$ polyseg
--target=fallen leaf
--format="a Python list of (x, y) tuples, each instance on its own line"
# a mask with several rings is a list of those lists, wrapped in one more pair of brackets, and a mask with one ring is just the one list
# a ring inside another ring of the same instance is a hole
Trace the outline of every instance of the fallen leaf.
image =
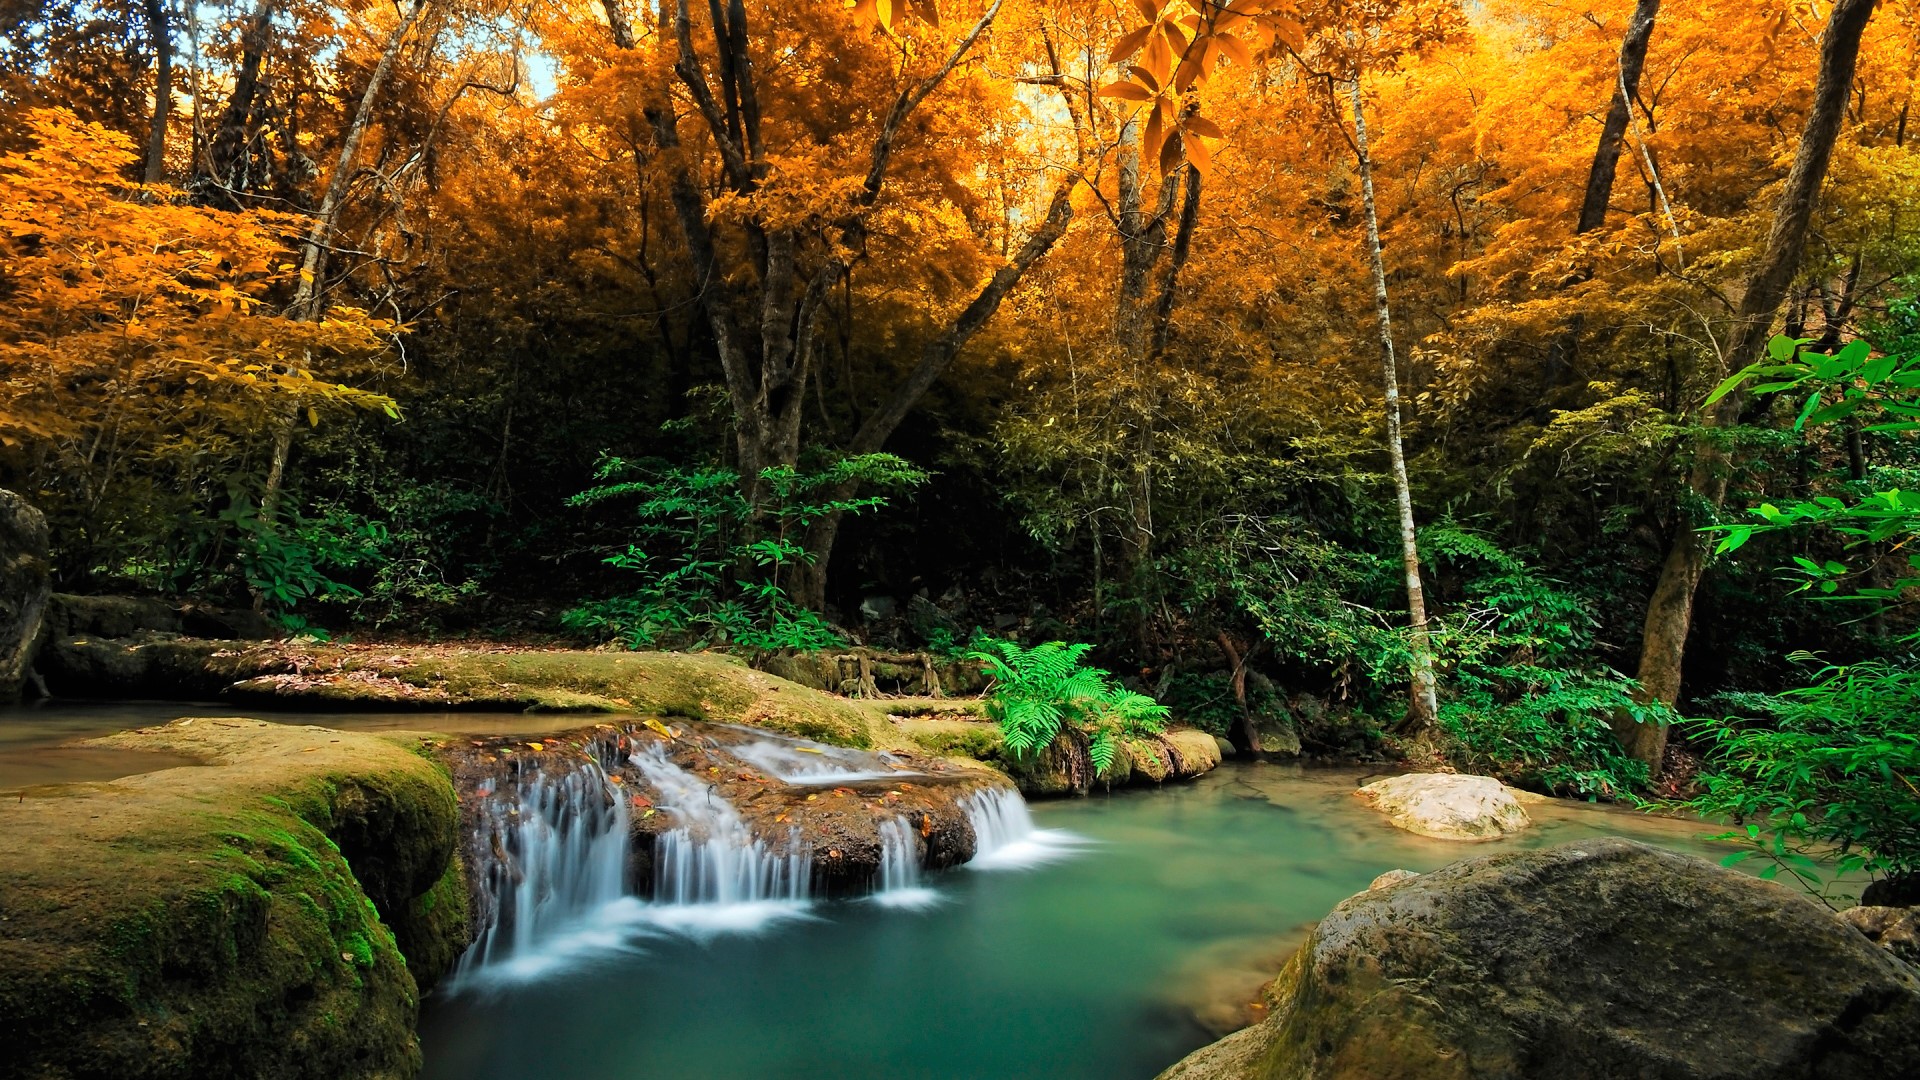
[(815, 754), (824, 754), (823, 750), (817, 748), (807, 747), (796, 747), (795, 749), (800, 752)]
[(676, 732), (660, 721), (653, 718), (649, 718), (643, 721), (643, 726), (667, 739), (672, 739), (676, 737)]
[(535, 751), (544, 751), (544, 744), (537, 742), (526, 743), (527, 747)]

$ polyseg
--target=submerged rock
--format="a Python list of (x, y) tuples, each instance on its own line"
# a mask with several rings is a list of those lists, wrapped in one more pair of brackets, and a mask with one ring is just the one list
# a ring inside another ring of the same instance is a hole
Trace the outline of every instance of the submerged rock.
[(48, 527), (40, 512), (15, 493), (0, 488), (0, 705), (19, 700), (40, 639), (51, 588)]
[(1413, 833), (1440, 839), (1474, 841), (1498, 839), (1529, 827), (1532, 821), (1511, 790), (1495, 779), (1482, 776), (1443, 774), (1407, 774), (1363, 786), (1356, 793), (1386, 815), (1392, 824)]
[(1268, 1020), (1200, 1051), (1161, 1075), (1163, 1080), (1240, 1080), (1344, 1078), (1554, 1080), (1601, 1077), (1694, 1079), (1911, 1077), (1920, 1058), (1920, 979), (1907, 967), (1810, 900), (1781, 886), (1623, 839), (1609, 838), (1466, 861), (1344, 901), (1318, 926), (1275, 983), (1276, 1008)]
[(206, 762), (97, 784), (71, 785), (0, 803), (0, 1077), (287, 1078), (291, 1080), (371, 1080), (414, 1075), (421, 1063), (414, 1025), (420, 996), (468, 943), (468, 906), (456, 859), (457, 813), (449, 778), (410, 735), (375, 736), (248, 720), (202, 718), (116, 735), (95, 745), (186, 754)]

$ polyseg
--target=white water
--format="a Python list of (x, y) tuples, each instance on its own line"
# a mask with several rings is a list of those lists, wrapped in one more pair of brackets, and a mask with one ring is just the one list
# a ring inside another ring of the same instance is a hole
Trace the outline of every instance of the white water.
[(823, 785), (925, 775), (907, 768), (875, 767), (876, 763), (884, 766), (889, 763), (889, 755), (847, 750), (805, 740), (778, 741), (763, 738), (752, 742), (729, 748), (727, 752), (773, 776), (784, 783), (796, 785)]
[(657, 743), (631, 757), (656, 793), (656, 809), (671, 816), (676, 827), (657, 836), (654, 849), (654, 891), (648, 919), (661, 927), (695, 935), (759, 929), (777, 920), (803, 915), (811, 900), (811, 853), (795, 828), (784, 845), (774, 846), (754, 835), (734, 807), (709, 784), (671, 762)]
[(922, 855), (913, 828), (905, 818), (893, 817), (882, 823), (879, 828), (881, 847), (878, 888), (872, 897), (876, 903), (889, 907), (915, 909), (930, 907), (940, 903), (940, 896), (935, 890), (922, 884)]
[(1018, 792), (1008, 789), (977, 792), (961, 802), (976, 835), (975, 856), (965, 865), (976, 870), (1024, 869), (1070, 857), (1087, 843), (1086, 839), (1065, 830), (1035, 829), (1027, 804)]
[(492, 980), (519, 981), (538, 977), (581, 956), (602, 953), (622, 943), (620, 932), (602, 917), (604, 910), (623, 898), (629, 817), (626, 802), (597, 764), (591, 764), (557, 777), (542, 773), (520, 787), (518, 803), (488, 797), (486, 825), (504, 859), (487, 868), (484, 887), (494, 899), (494, 918), (458, 963), (455, 984)]

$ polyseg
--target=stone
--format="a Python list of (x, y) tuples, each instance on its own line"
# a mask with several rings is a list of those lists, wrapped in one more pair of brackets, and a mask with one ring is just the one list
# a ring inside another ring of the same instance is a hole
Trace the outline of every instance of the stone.
[(873, 595), (862, 598), (857, 610), (862, 619), (871, 622), (883, 621), (893, 618), (897, 612), (897, 603), (892, 597), (883, 595)]
[(1840, 911), (1837, 917), (1862, 933), (1865, 937), (1910, 965), (1920, 965), (1920, 909), (1870, 906), (1864, 905)]
[(1276, 982), (1270, 1018), (1198, 1053), (1161, 1075), (1182, 1080), (1567, 1080), (1615, 1076), (1668, 1080), (1911, 1077), (1920, 1058), (1920, 980), (1913, 970), (1798, 892), (1699, 860), (1615, 837), (1468, 860), (1343, 901), (1317, 926)]
[(50, 537), (46, 521), (39, 511), (14, 492), (0, 488), (0, 705), (18, 701), (29, 676), (42, 634), (42, 627), (51, 593)]
[(99, 739), (88, 745), (185, 755), (203, 763), (0, 799), (0, 1043), (0, 1076), (330, 1080), (380, 1080), (415, 1075), (421, 1064), (415, 1024), (420, 996), (467, 945), (471, 925), (456, 853), (460, 827), (452, 784), (418, 735), (354, 733), (236, 718), (196, 718)]
[(1356, 793), (1386, 815), (1393, 825), (1414, 833), (1434, 838), (1467, 841), (1495, 840), (1530, 827), (1531, 820), (1511, 791), (1493, 777), (1447, 774), (1407, 774), (1365, 785)]
[(1387, 888), (1419, 877), (1419, 873), (1403, 869), (1394, 869), (1377, 876), (1368, 886), (1369, 891)]

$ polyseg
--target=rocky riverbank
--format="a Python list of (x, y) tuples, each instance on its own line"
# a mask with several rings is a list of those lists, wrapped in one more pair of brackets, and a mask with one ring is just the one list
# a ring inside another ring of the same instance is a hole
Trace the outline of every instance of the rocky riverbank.
[(1163, 1080), (1241, 1080), (1396, 1077), (1402, 1080), (1630, 1076), (1673, 1078), (1834, 1078), (1911, 1076), (1920, 1055), (1920, 976), (1891, 952), (1797, 891), (1620, 838), (1462, 861), (1429, 874), (1393, 874), (1335, 908), (1314, 930), (1269, 990), (1270, 1017), (1197, 1052), (1161, 1075)]

